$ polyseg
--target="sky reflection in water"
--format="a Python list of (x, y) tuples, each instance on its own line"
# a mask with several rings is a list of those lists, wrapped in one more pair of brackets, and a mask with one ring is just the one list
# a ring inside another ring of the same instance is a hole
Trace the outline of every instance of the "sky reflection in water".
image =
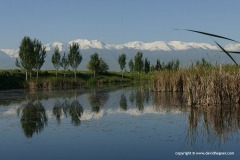
[[(214, 158), (223, 159), (239, 159), (239, 143), (240, 111), (239, 107), (220, 107), (194, 108), (186, 107), (182, 102), (181, 95), (176, 94), (141, 91), (137, 88), (125, 88), (123, 89), (102, 89), (79, 91), (55, 91), (32, 93), (28, 93), (24, 91), (1, 93), (0, 118), (1, 141), (0, 148), (0, 159), (77, 159), (168, 159), (210, 159)], [(235, 156), (221, 156), (217, 157), (205, 156), (193, 157), (195, 156), (176, 156), (174, 152), (182, 152), (184, 151), (214, 151), (235, 152)], [(3, 95), (8, 95), (5, 99)]]

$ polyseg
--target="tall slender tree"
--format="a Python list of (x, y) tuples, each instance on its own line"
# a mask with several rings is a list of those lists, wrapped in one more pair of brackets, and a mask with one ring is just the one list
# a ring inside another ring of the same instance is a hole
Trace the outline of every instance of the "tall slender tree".
[(126, 64), (126, 53), (125, 55), (124, 53), (120, 55), (118, 59), (118, 63), (119, 63), (122, 74), (122, 80), (123, 78), (123, 69), (125, 68)]
[(143, 58), (142, 60), (143, 56), (142, 52), (137, 52), (137, 53), (134, 58), (134, 70), (138, 72), (138, 74), (139, 76), (141, 71), (142, 72), (144, 65)]
[(90, 60), (88, 64), (88, 66), (87, 66), (90, 71), (93, 71), (94, 75), (94, 79), (96, 75), (96, 73), (100, 65), (100, 61), (98, 53), (95, 53), (91, 55)]
[(144, 68), (144, 72), (147, 73), (150, 71), (150, 60), (149, 62), (148, 58), (145, 58)]
[(15, 61), (16, 66), (20, 68), (25, 70), (26, 74), (26, 80), (28, 80), (28, 73), (31, 73), (33, 68), (34, 68), (36, 61), (36, 57), (34, 53), (34, 46), (32, 41), (29, 36), (25, 36), (22, 40), (20, 44), (19, 51), (19, 59), (16, 59), (16, 63)]
[(60, 68), (61, 64), (61, 57), (58, 46), (56, 46), (54, 50), (54, 52), (52, 56), (52, 60), (51, 58), (54, 67), (56, 70), (56, 78), (58, 74), (58, 69)]
[(74, 70), (75, 78), (76, 80), (76, 75), (77, 69), (82, 60), (82, 55), (80, 53), (79, 49), (79, 45), (76, 43), (72, 43), (74, 44), (70, 45), (69, 55), (68, 56), (69, 64)]
[(160, 70), (164, 67), (163, 66), (160, 61), (160, 59), (157, 59), (156, 65), (155, 66), (155, 70), (159, 71)]
[(61, 66), (63, 67), (64, 71), (64, 77), (65, 79), (66, 70), (68, 69), (69, 65), (68, 57), (65, 53), (65, 51), (61, 61)]
[(39, 71), (43, 65), (45, 61), (46, 53), (45, 47), (43, 46), (41, 42), (36, 39), (35, 38), (33, 42), (34, 48), (34, 53), (36, 57), (35, 58), (36, 60), (34, 68), (37, 70), (37, 77), (38, 79), (38, 75)]
[(134, 64), (133, 59), (130, 59), (129, 63), (128, 64), (129, 68), (131, 73), (133, 73), (134, 69)]

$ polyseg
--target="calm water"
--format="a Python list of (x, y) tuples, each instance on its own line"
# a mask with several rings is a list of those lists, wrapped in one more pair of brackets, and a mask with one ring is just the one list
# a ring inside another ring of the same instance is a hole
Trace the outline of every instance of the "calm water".
[[(240, 111), (239, 107), (222, 107), (192, 108), (184, 106), (181, 101), (181, 96), (176, 94), (162, 93), (154, 93), (145, 91), (141, 91), (137, 88), (125, 88), (121, 89), (110, 89), (55, 91), (32, 93), (24, 91), (8, 91), (0, 92), (0, 160), (23, 159), (41, 159), (48, 160), (83, 159), (85, 160), (98, 159), (104, 160), (111, 159), (115, 160), (120, 159), (155, 160), (163, 159), (167, 160), (180, 159), (240, 159), (240, 143), (239, 139), (240, 119)], [(175, 155), (183, 152), (204, 152), (234, 152), (233, 156), (205, 155)]]

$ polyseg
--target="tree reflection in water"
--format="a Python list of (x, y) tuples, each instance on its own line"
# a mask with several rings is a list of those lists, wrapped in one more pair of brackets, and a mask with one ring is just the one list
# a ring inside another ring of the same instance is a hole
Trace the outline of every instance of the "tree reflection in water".
[(35, 102), (31, 101), (21, 107), (18, 111), (18, 116), (22, 117), (20, 119), (23, 131), (27, 138), (31, 138), (35, 132), (36, 133), (39, 134), (44, 128), (47, 124), (48, 119), (47, 118), (46, 114), (45, 109), (42, 104), (38, 101), (34, 103)]
[(133, 106), (134, 103), (135, 97), (135, 96), (133, 91), (132, 89), (130, 96), (129, 95), (129, 100)]
[(92, 111), (97, 113), (99, 112), (101, 107), (103, 107), (108, 100), (109, 99), (109, 95), (108, 92), (104, 91), (95, 91), (94, 89), (94, 92), (89, 94), (89, 95), (88, 99), (90, 104), (92, 108)]
[(57, 100), (54, 105), (53, 110), (53, 114), (56, 118), (58, 124), (62, 123), (61, 122), (61, 117), (63, 113), (62, 109), (63, 111), (62, 107), (63, 109), (63, 107), (61, 103)]
[[(240, 130), (240, 106), (218, 106), (196, 107), (189, 107), (184, 105), (184, 102), (179, 94), (175, 93), (170, 93), (154, 92), (148, 93), (134, 89), (125, 94), (130, 96), (126, 98), (124, 94), (119, 95), (120, 98), (119, 103), (121, 109), (126, 110), (131, 107), (130, 103), (134, 104), (138, 110), (143, 111), (144, 109), (144, 102), (148, 103), (153, 106), (155, 112), (185, 113), (188, 117), (188, 125), (186, 139), (188, 144), (192, 145), (205, 142), (215, 144), (215, 140), (224, 143), (228, 140), (231, 135), (238, 134)], [(41, 102), (36, 98), (31, 98), (31, 101), (29, 101), (20, 107), (17, 111), (23, 131), (27, 138), (31, 138), (34, 134), (38, 134), (43, 131), (44, 127), (46, 127), (48, 121), (45, 109)], [(81, 117), (84, 111), (75, 94), (75, 98), (71, 97), (65, 98), (66, 96), (60, 100), (57, 99), (52, 109), (52, 113), (56, 118), (57, 123), (60, 124), (62, 116), (69, 117), (73, 125), (78, 126), (81, 124)], [(103, 106), (105, 105), (109, 98), (109, 92), (103, 91), (95, 91), (89, 94), (88, 99), (91, 106), (91, 110), (98, 113)], [(129, 98), (129, 103), (128, 105), (127, 98)]]
[(127, 100), (125, 95), (123, 94), (122, 93), (120, 100), (119, 105), (120, 103), (120, 108), (125, 111), (127, 110)]
[(136, 93), (135, 97), (136, 99), (136, 107), (140, 110), (138, 111), (143, 111), (144, 109), (144, 101), (143, 92), (139, 90), (137, 90)]
[(84, 110), (82, 106), (76, 98), (75, 97), (75, 101), (74, 99), (70, 105), (70, 103), (69, 101), (65, 99), (63, 103), (62, 103), (57, 100), (54, 105), (53, 110), (53, 114), (56, 118), (58, 124), (62, 123), (61, 122), (61, 117), (62, 117), (64, 113), (65, 118), (66, 117), (70, 116), (71, 118), (71, 123), (76, 126), (79, 126), (81, 123), (81, 119), (80, 121), (81, 115), (82, 115)]
[(81, 121), (80, 119), (82, 114), (83, 114), (83, 108), (79, 102), (79, 101), (75, 99), (71, 104), (69, 111), (69, 113), (71, 117), (71, 121), (73, 125), (78, 126), (80, 125)]

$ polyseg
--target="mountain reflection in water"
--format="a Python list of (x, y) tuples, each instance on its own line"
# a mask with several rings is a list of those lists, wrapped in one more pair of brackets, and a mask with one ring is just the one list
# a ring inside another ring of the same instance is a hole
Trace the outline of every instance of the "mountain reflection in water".
[[(54, 91), (30, 93), (24, 95), (20, 95), (21, 98), (25, 97), (15, 110), (17, 115), (19, 118), (22, 129), (27, 138), (32, 138), (34, 134), (36, 135), (42, 133), (48, 125), (48, 119), (53, 118), (58, 125), (61, 125), (63, 119), (69, 119), (72, 125), (79, 126), (86, 121), (96, 120), (108, 115), (125, 114), (131, 116), (140, 116), (148, 114), (157, 115), (159, 116), (167, 114), (180, 115), (188, 116), (187, 131), (185, 135), (187, 144), (191, 146), (204, 141), (207, 143), (221, 142), (223, 145), (230, 135), (236, 135), (239, 133), (240, 125), (240, 111), (239, 106), (219, 106), (197, 107), (189, 107), (185, 106), (180, 94), (176, 93), (168, 93), (144, 91), (137, 88), (129, 88), (125, 89), (99, 89), (80, 91), (75, 90), (67, 91)], [(2, 113), (6, 116), (14, 114), (14, 109), (10, 108)], [(11, 104), (7, 104), (7, 106), (11, 106)]]

